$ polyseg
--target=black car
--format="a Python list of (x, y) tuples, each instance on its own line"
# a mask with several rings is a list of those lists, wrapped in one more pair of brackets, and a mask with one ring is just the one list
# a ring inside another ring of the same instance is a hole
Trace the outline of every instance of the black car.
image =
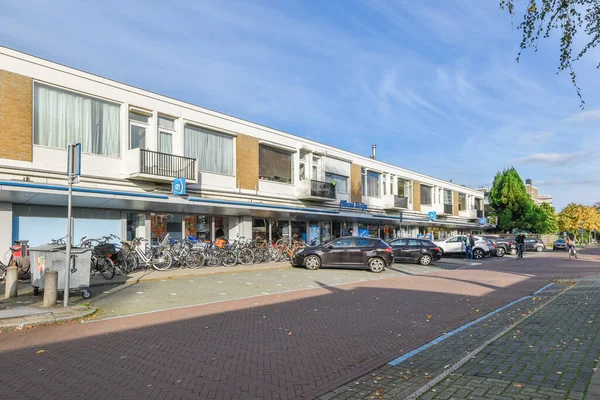
[(498, 253), (504, 253), (501, 255), (497, 255), (500, 257), (508, 253), (513, 255), (516, 254), (516, 247), (514, 244), (514, 239), (500, 237), (494, 236), (485, 236), (484, 239), (491, 240), (497, 248), (495, 249), (502, 248)]
[(381, 239), (364, 237), (342, 237), (318, 246), (308, 247), (300, 250), (295, 253), (292, 263), (295, 266), (303, 266), (310, 270), (316, 270), (322, 266), (335, 267), (368, 268), (370, 271), (379, 273), (392, 264), (393, 260), (392, 248)]
[(565, 239), (559, 239), (555, 241), (553, 247), (553, 251), (564, 250), (562, 251), (567, 251), (568, 249), (568, 247)]
[(438, 246), (428, 240), (408, 238), (403, 238), (401, 239), (396, 239), (389, 242), (389, 245), (392, 246), (394, 259), (395, 262), (417, 262), (422, 265), (428, 265), (433, 261), (441, 260), (442, 254)]

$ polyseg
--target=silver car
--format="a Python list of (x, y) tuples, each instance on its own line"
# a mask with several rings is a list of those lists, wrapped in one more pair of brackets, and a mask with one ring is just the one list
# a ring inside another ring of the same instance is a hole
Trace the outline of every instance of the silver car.
[[(467, 235), (456, 235), (458, 236), (453, 236), (446, 239), (433, 242), (440, 248), (442, 255), (449, 254), (447, 255), (456, 254), (465, 254), (465, 248), (464, 243)], [(481, 259), (490, 255), (490, 250), (485, 239), (475, 236), (473, 236), (475, 240), (475, 245), (473, 248), (473, 259)]]

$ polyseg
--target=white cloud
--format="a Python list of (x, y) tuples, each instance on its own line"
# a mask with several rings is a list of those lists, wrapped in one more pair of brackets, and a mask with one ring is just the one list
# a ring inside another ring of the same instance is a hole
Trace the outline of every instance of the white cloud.
[(583, 158), (585, 152), (574, 152), (572, 153), (538, 153), (532, 154), (528, 156), (516, 159), (513, 161), (517, 164), (542, 164), (546, 166), (562, 166), (570, 162), (579, 161), (584, 161)]
[(600, 119), (600, 108), (599, 110), (595, 110), (583, 111), (576, 114), (572, 116), (568, 119), (568, 121), (575, 122), (584, 122), (589, 121), (596, 120)]

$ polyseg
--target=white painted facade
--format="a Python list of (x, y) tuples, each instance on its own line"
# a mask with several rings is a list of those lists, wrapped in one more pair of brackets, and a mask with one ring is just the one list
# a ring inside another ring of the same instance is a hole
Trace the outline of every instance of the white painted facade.
[[(365, 215), (348, 213), (338, 207), (341, 200), (350, 201), (350, 164), (358, 164), (366, 171), (377, 171), (380, 180), (378, 196), (362, 196), (362, 202), (367, 204), (369, 213), (397, 218), (402, 210), (405, 218), (402, 231), (409, 235), (418, 234), (417, 226), (426, 226), (427, 213), (435, 210), (439, 216), (444, 214), (443, 189), (464, 193), (468, 198), (468, 209), (460, 212), (459, 217), (448, 216), (446, 223), (460, 229), (461, 224), (476, 229), (477, 211), (474, 207), (475, 199), (484, 199), (481, 192), (426, 175), (270, 128), (71, 68), (9, 49), (0, 47), (0, 69), (32, 78), (35, 84), (42, 84), (118, 104), (120, 108), (120, 151), (117, 157), (82, 154), (82, 175), (78, 187), (99, 190), (168, 195), (170, 178), (156, 176), (144, 176), (140, 171), (140, 149), (129, 149), (130, 110), (148, 114), (145, 149), (159, 152), (158, 134), (158, 116), (167, 116), (175, 120), (175, 129), (172, 136), (172, 155), (184, 156), (184, 128), (186, 124), (204, 128), (233, 137), (234, 142), (233, 163), (235, 167), (235, 136), (241, 134), (258, 138), (259, 143), (292, 151), (293, 178), (291, 183), (260, 180), (255, 190), (240, 189), (235, 173), (227, 175), (198, 171), (193, 179), (188, 179), (188, 191), (190, 195), (201, 199), (234, 203), (219, 203), (204, 207), (183, 198), (122, 200), (119, 196), (104, 205), (81, 201), (82, 207), (129, 207), (133, 210), (209, 214), (219, 212), (229, 216), (228, 229), (230, 236), (252, 234), (252, 217), (299, 219), (311, 220), (311, 212), (302, 209), (337, 210), (341, 219), (359, 221)], [(34, 144), (32, 162), (0, 159), (0, 182), (18, 181), (34, 185), (65, 185), (66, 149), (49, 148)], [(63, 195), (43, 187), (13, 187), (0, 184), (0, 203), (0, 222), (4, 225), (11, 219), (12, 204), (23, 202), (40, 206), (64, 206)], [(394, 196), (398, 195), (397, 179), (419, 182), (432, 187), (432, 203), (421, 205), (421, 211), (415, 211), (410, 197), (406, 208), (393, 208)], [(327, 172), (348, 177), (346, 193), (338, 193), (333, 201), (310, 201), (310, 180), (325, 181)], [(29, 200), (21, 195), (28, 190), (34, 193), (55, 193), (45, 199)], [(299, 178), (301, 154), (307, 154), (306, 181)], [(13, 234), (5, 230), (0, 236), (0, 246), (5, 249)], [(268, 205), (290, 207), (281, 212), (276, 209), (269, 209)], [(319, 159), (319, 165), (312, 168), (312, 156)], [(90, 197), (101, 198), (112, 194), (99, 193)], [(262, 206), (258, 209), (253, 208), (252, 204)], [(385, 223), (383, 216), (377, 223)], [(322, 220), (325, 216), (321, 215), (315, 219)]]

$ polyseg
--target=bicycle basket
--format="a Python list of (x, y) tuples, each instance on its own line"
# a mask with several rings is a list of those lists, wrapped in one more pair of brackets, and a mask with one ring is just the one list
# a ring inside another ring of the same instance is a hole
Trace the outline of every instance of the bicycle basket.
[(93, 250), (93, 254), (96, 256), (104, 256), (104, 257), (117, 253), (116, 248), (114, 244), (106, 243), (107, 244), (102, 244), (95, 246)]
[(227, 240), (219, 238), (217, 238), (215, 242), (215, 246), (220, 248), (224, 248), (227, 243)]

